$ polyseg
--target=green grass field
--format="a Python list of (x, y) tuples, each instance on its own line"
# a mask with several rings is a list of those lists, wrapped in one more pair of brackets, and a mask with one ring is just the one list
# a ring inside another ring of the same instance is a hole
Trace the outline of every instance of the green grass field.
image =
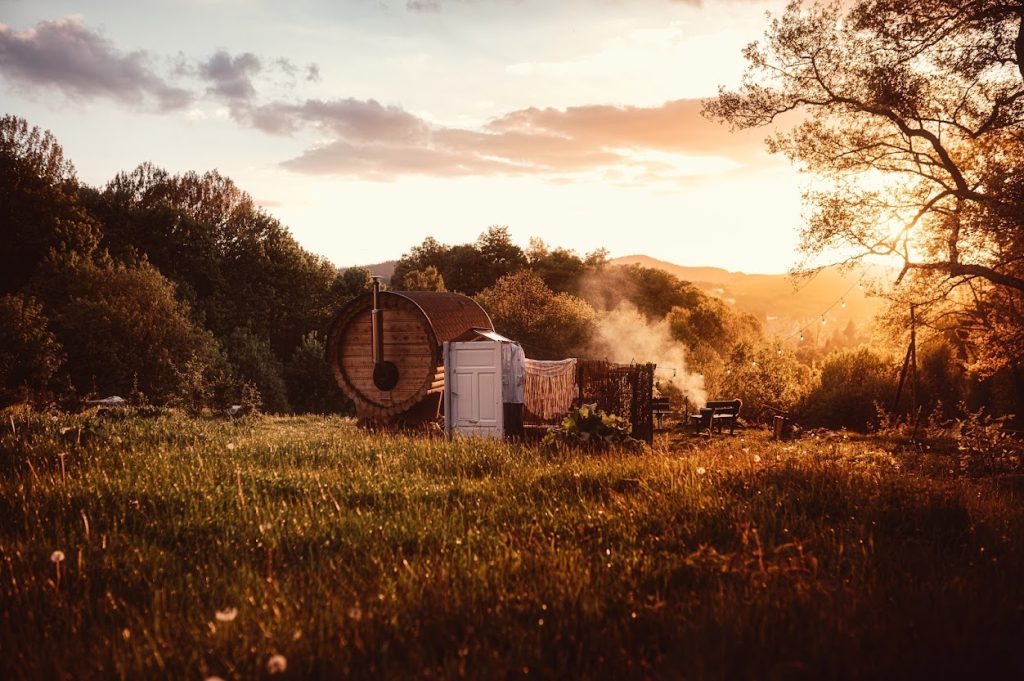
[(252, 679), (268, 676), (268, 659), (281, 654), (288, 668), (276, 678), (916, 678), (1023, 678), (1024, 659), (1024, 483), (1019, 475), (967, 475), (943, 456), (887, 452), (877, 441), (831, 437), (776, 444), (759, 432), (713, 439), (681, 438), (645, 454), (586, 455), (524, 446), (363, 433), (343, 418), (258, 418), (229, 423), (169, 416), (121, 418), (7, 412), (0, 429), (0, 678)]

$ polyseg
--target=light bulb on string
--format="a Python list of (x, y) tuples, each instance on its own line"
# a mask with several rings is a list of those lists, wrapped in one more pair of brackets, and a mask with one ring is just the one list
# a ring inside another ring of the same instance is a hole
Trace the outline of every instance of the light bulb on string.
[(821, 322), (821, 323), (823, 326), (826, 325), (826, 318), (823, 316), (822, 315)]
[(845, 299), (842, 299), (841, 302), (841, 307), (845, 309), (847, 306)]
[(801, 342), (805, 341), (805, 336), (803, 332), (801, 332), (799, 338), (799, 339)]

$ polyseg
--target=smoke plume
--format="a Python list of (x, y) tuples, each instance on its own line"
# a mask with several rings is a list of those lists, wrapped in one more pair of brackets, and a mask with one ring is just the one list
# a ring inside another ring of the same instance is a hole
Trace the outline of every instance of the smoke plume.
[(664, 319), (653, 323), (647, 321), (632, 305), (623, 304), (613, 310), (602, 314), (599, 320), (595, 342), (594, 356), (605, 356), (611, 361), (619, 363), (657, 363), (656, 379), (663, 383), (672, 384), (693, 402), (702, 405), (707, 401), (703, 374), (688, 372), (686, 359), (687, 347), (672, 337), (668, 321)]

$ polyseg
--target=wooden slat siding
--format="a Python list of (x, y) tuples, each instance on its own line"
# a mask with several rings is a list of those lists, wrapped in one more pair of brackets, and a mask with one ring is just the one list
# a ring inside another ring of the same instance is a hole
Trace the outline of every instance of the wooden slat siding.
[(383, 292), (378, 302), (384, 311), (384, 358), (399, 367), (399, 383), (391, 393), (381, 393), (373, 383), (372, 339), (370, 324), (371, 294), (364, 294), (350, 301), (338, 312), (329, 330), (327, 341), (327, 359), (335, 379), (342, 391), (353, 400), (359, 417), (387, 420), (400, 418), (404, 412), (417, 413), (427, 394), (432, 396), (443, 391), (444, 374), (441, 355), (441, 343), (474, 328), (493, 329), (490, 319), (474, 300), (458, 294), (419, 292)]
[[(384, 358), (395, 364), (399, 371), (399, 382), (391, 392), (381, 392), (373, 382), (373, 356), (370, 330), (371, 318), (369, 309), (355, 314), (342, 337), (341, 368), (347, 381), (366, 403), (365, 407), (375, 407), (389, 413), (398, 413), (416, 404), (426, 393), (432, 381), (435, 367), (434, 354), (417, 310), (390, 305), (385, 312), (384, 335)], [(418, 326), (418, 333), (410, 332)]]

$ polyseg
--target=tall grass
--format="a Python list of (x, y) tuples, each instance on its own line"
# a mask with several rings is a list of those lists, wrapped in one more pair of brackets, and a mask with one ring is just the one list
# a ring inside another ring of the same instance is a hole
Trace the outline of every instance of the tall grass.
[(345, 419), (261, 418), (231, 422), (168, 417), (125, 418), (4, 413), (0, 455), (0, 678), (262, 678), (271, 655), (284, 655), (288, 670), (274, 678), (507, 677), (816, 678), (940, 678), (1024, 674), (1024, 514), (1019, 481), (1009, 478), (965, 478), (935, 466), (912, 470), (870, 441), (813, 440), (774, 444), (758, 434), (671, 444), (643, 454), (584, 455), (510, 444), (444, 440), (362, 432)]

